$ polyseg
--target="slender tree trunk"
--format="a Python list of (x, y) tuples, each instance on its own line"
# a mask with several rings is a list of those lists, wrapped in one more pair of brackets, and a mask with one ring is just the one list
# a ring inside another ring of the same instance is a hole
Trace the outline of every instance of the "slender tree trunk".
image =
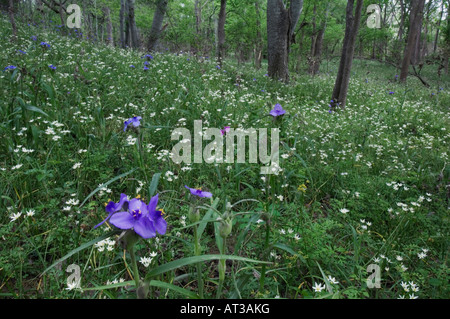
[(218, 63), (221, 68), (225, 54), (225, 30), (226, 12), (226, 8), (227, 0), (221, 0), (220, 3), (221, 3), (220, 8), (218, 19), (218, 26), (217, 33), (218, 39), (217, 53)]
[(312, 75), (317, 75), (319, 72), (322, 55), (323, 41), (325, 31), (326, 27), (326, 23), (325, 21), (322, 25), (320, 30), (317, 36), (316, 42), (316, 46), (314, 52), (315, 53), (314, 58), (314, 64), (312, 72)]
[(256, 33), (255, 54), (255, 66), (258, 70), (259, 69), (261, 68), (262, 56), (262, 48), (263, 44), (261, 29), (260, 13), (259, 0), (255, 0), (256, 21)]
[(9, 0), (8, 7), (8, 12), (10, 20), (12, 30), (12, 34), (11, 41), (14, 42), (17, 40), (17, 29), (15, 21), (14, 12), (14, 5), (13, 0)]
[(419, 34), (421, 26), (421, 16), (423, 11), (425, 0), (413, 0), (411, 9), (410, 20), (410, 27), (408, 37), (407, 44), (405, 48), (401, 70), (400, 77), (400, 82), (405, 82), (409, 71), (409, 66), (411, 62), (411, 58), (417, 42), (419, 38)]
[(285, 6), (282, 0), (268, 0), (267, 9), (267, 26), (268, 48), (268, 75), (274, 79), (280, 80), (286, 83), (289, 82), (288, 60), (289, 56), (289, 48), (293, 34), (303, 7), (303, 0), (291, 0), (289, 11)]
[(133, 49), (137, 49), (140, 47), (138, 30), (136, 24), (135, 17), (135, 13), (134, 9), (135, 5), (135, 0), (127, 0), (128, 2), (128, 12), (129, 30), (131, 38), (131, 46)]
[(433, 53), (436, 53), (437, 49), (437, 47), (439, 40), (439, 35), (441, 23), (443, 17), (444, 9), (444, 1), (442, 1), (441, 8), (441, 10), (440, 17), (438, 21), (436, 33), (433, 50)]
[(405, 10), (405, 6), (403, 2), (403, 0), (400, 0), (401, 12), (401, 17), (399, 29), (398, 36), (398, 40), (400, 43), (403, 39), (404, 28), (405, 22), (405, 17), (406, 15)]
[(346, 26), (343, 46), (339, 68), (332, 96), (331, 106), (334, 108), (338, 106), (344, 108), (346, 103), (348, 89), (350, 78), (350, 73), (354, 54), (355, 44), (361, 18), (363, 4), (363, 0), (357, 0), (356, 8), (354, 14), (354, 0), (348, 0), (346, 12)]
[(108, 7), (104, 7), (103, 10), (104, 11), (106, 27), (107, 41), (106, 40), (107, 45), (113, 45), (114, 43), (113, 38), (112, 25), (110, 13), (110, 8)]
[[(326, 27), (327, 23), (328, 13), (328, 6), (327, 6), (324, 19), (322, 21), (319, 29), (314, 32), (318, 33), (313, 37), (314, 39), (312, 42), (314, 46), (311, 49), (311, 53), (309, 73), (314, 76), (318, 74), (320, 67), (320, 63), (322, 54), (323, 40)], [(314, 16), (316, 11), (316, 6), (314, 9)], [(314, 29), (316, 28), (314, 20)]]
[(289, 34), (288, 53), (290, 48), (290, 44), (294, 42), (294, 35), (296, 27), (303, 9), (303, 0), (291, 0), (290, 2), (289, 13), (290, 19), (289, 30)]
[(120, 25), (119, 32), (120, 44), (122, 48), (125, 48), (126, 46), (125, 33), (125, 18), (127, 14), (126, 11), (126, 0), (121, 0), (120, 13), (119, 12)]
[(167, 9), (168, 1), (169, 0), (158, 0), (156, 8), (154, 15), (151, 29), (148, 41), (147, 50), (150, 51), (154, 51), (156, 48), (157, 43), (160, 37), (162, 31), (164, 18)]
[(201, 34), (201, 30), (202, 16), (201, 5), (200, 0), (195, 0), (195, 7), (196, 25), (196, 32), (200, 39)]
[[(315, 44), (317, 37), (316, 32), (316, 16), (317, 8), (316, 1), (314, 4), (312, 20), (311, 24), (312, 28), (311, 44), (310, 53), (310, 58), (312, 61), (314, 54), (315, 56), (314, 50), (315, 52)], [(311, 65), (310, 66), (311, 68)]]

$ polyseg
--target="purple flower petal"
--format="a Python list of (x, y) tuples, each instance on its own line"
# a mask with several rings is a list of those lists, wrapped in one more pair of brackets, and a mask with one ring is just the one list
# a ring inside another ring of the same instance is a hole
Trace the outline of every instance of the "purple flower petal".
[(110, 223), (117, 227), (121, 229), (129, 229), (133, 227), (135, 223), (135, 219), (130, 213), (126, 212), (118, 212), (111, 216)]
[(212, 193), (204, 191), (200, 190), (202, 189), (197, 189), (191, 188), (186, 185), (185, 184), (185, 188), (189, 189), (192, 195), (198, 196), (201, 197), (212, 197)]
[(150, 218), (153, 222), (153, 224), (156, 230), (159, 234), (164, 235), (167, 229), (167, 223), (165, 219), (164, 219), (162, 215), (162, 211), (158, 210), (159, 211), (154, 211), (149, 213), (149, 216)]
[(277, 103), (274, 107), (274, 109), (272, 109), (269, 113), (270, 115), (275, 117), (285, 114), (286, 112), (282, 107), (281, 105)]
[(135, 211), (139, 211), (143, 214), (146, 214), (147, 212), (147, 207), (144, 202), (137, 198), (133, 198), (129, 203), (128, 210), (132, 213)]
[(143, 238), (147, 239), (148, 238), (154, 237), (156, 236), (156, 232), (153, 224), (151, 220), (147, 217), (143, 217), (138, 220), (134, 225), (134, 230), (137, 234)]
[(114, 212), (110, 212), (106, 219), (104, 219), (101, 223), (97, 224), (94, 228), (95, 229), (102, 225), (103, 224), (112, 216)]
[(148, 212), (151, 214), (155, 211), (158, 203), (159, 195), (160, 194), (156, 194), (156, 195), (152, 197), (147, 207)]

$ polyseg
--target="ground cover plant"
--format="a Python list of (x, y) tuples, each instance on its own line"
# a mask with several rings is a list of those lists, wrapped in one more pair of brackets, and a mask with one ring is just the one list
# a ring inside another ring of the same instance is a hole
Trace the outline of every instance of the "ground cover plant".
[[(181, 51), (163, 51), (150, 54), (93, 43), (76, 32), (62, 36), (56, 24), (18, 24), (17, 42), (10, 42), (10, 25), (6, 15), (0, 19), (1, 40), (0, 155), (0, 297), (5, 298), (291, 298), (448, 298), (448, 221), (449, 198), (450, 88), (448, 76), (433, 77), (431, 67), (422, 69), (430, 84), (429, 89), (413, 76), (406, 85), (399, 83), (397, 68), (377, 61), (354, 59), (346, 109), (330, 108), (330, 98), (338, 66), (336, 59), (322, 64), (319, 76), (291, 73), (289, 85), (269, 78), (264, 67), (258, 70), (251, 65), (224, 58), (220, 67), (212, 58)], [(261, 175), (261, 163), (217, 163), (218, 155), (208, 163), (174, 163), (173, 148), (179, 140), (172, 140), (172, 132), (179, 127), (193, 131), (195, 120), (201, 120), (203, 128), (220, 128), (224, 137), (231, 129), (278, 128), (280, 133), (280, 162), (273, 174)], [(367, 281), (369, 265), (379, 266), (380, 287), (374, 287)], [(78, 270), (80, 282), (71, 280)]]

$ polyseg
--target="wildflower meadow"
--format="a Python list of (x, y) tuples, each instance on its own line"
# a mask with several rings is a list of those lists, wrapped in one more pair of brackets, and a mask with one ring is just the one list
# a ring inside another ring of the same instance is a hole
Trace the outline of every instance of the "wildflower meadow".
[(317, 76), (291, 70), (288, 84), (268, 76), (265, 58), (261, 68), (226, 56), (219, 64), (214, 57), (168, 46), (169, 38), (156, 51), (117, 47), (89, 38), (77, 28), (62, 30), (56, 13), (54, 19), (27, 23), (16, 16), (17, 38), (12, 43), (9, 16), (2, 13), (0, 20), (0, 299), (421, 299), (445, 299), (449, 297), (448, 275), (450, 184), (450, 76), (436, 76), (433, 66), (423, 65), (421, 76), (427, 78), (428, 88), (417, 77), (409, 75), (407, 84), (399, 82), (397, 67), (376, 60), (354, 58), (345, 108), (334, 107), (331, 97), (340, 59), (323, 60)]

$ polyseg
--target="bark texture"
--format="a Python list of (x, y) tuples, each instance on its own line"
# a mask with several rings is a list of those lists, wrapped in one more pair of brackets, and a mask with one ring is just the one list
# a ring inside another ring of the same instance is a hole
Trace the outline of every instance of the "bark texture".
[(410, 18), (409, 31), (408, 35), (407, 42), (404, 52), (400, 76), (400, 82), (406, 82), (407, 76), (409, 71), (409, 67), (411, 63), (411, 59), (414, 51), (418, 43), (422, 22), (423, 12), (425, 0), (412, 0)]
[(169, 0), (159, 0), (154, 14), (152, 25), (148, 41), (147, 50), (150, 51), (154, 51), (156, 48), (156, 46), (160, 37), (162, 30), (164, 18), (167, 9), (168, 1)]
[(348, 0), (346, 11), (346, 27), (340, 63), (336, 80), (332, 96), (331, 106), (334, 108), (338, 106), (344, 108), (346, 103), (351, 70), (355, 47), (356, 39), (360, 23), (363, 4), (363, 0), (357, 0), (355, 11), (354, 8), (355, 0)]
[(291, 43), (295, 28), (299, 19), (303, 6), (303, 0), (291, 0), (289, 9), (286, 8), (282, 0), (268, 0), (267, 7), (267, 31), (268, 43), (268, 75), (274, 79), (282, 81), (286, 83), (289, 82), (289, 72), (288, 68), (289, 48)]

